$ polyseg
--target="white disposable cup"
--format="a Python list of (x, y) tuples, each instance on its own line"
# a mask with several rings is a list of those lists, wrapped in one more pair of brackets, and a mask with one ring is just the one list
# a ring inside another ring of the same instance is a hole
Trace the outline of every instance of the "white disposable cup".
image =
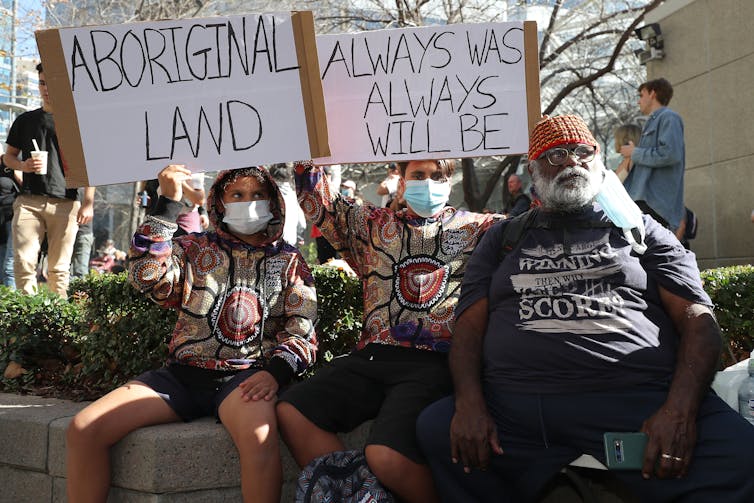
[(34, 159), (41, 159), (44, 167), (36, 174), (43, 175), (47, 175), (47, 165), (48, 151), (32, 151), (30, 156)]

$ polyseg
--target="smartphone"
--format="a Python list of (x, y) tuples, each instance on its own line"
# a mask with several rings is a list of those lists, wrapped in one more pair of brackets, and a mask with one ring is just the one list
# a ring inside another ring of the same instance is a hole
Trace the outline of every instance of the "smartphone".
[(646, 433), (636, 432), (606, 432), (603, 436), (604, 446), (608, 469), (613, 470), (640, 470), (643, 464), (644, 457), (644, 453), (648, 439)]

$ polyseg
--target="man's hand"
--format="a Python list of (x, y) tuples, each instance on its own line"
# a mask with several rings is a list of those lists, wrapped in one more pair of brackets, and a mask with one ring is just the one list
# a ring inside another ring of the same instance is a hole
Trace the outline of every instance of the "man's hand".
[(694, 445), (696, 441), (696, 417), (688, 417), (664, 405), (642, 424), (641, 431), (648, 434), (648, 443), (645, 451), (642, 475), (646, 480), (654, 474), (660, 478), (679, 478), (686, 475), (692, 458)]
[(239, 385), (242, 391), (242, 399), (245, 401), (257, 401), (262, 399), (269, 401), (274, 398), (278, 390), (279, 386), (275, 378), (268, 372), (263, 370), (257, 372), (248, 378)]
[(45, 163), (46, 162), (39, 158), (33, 158), (31, 157), (25, 160), (21, 165), (21, 171), (38, 174), (46, 167)]
[(163, 196), (175, 201), (181, 201), (183, 196), (182, 184), (191, 176), (191, 171), (183, 165), (169, 165), (159, 173), (158, 178), (160, 189)]
[(642, 470), (643, 478), (649, 478), (653, 473), (660, 478), (684, 477), (688, 470), (697, 438), (696, 419), (700, 405), (707, 394), (715, 372), (721, 345), (720, 331), (711, 309), (707, 306), (695, 303), (672, 293), (663, 287), (659, 287), (660, 298), (665, 309), (675, 326), (680, 338), (675, 371), (665, 403), (649, 418), (643, 424), (641, 430), (649, 435)]
[(93, 217), (93, 211), (95, 192), (95, 187), (86, 187), (83, 192), (83, 199), (77, 215), (77, 224), (82, 225), (89, 223)]
[(77, 222), (80, 226), (88, 223), (92, 220), (93, 216), (93, 204), (84, 202), (81, 205), (77, 214)]
[(631, 156), (634, 150), (635, 146), (633, 142), (629, 140), (628, 144), (620, 147), (620, 154), (625, 158), (631, 158)]
[(472, 468), (486, 469), (490, 459), (490, 450), (496, 454), (501, 455), (503, 451), (499, 443), (496, 425), (483, 403), (466, 406), (460, 406), (456, 402), (456, 411), (451, 422), (450, 433), (451, 456), (454, 463), (462, 462), (465, 473), (470, 473)]

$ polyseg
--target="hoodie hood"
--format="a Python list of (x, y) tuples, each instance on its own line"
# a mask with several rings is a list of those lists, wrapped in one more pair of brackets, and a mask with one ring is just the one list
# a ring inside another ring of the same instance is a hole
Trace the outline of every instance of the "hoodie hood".
[(268, 224), (266, 230), (267, 237), (262, 244), (267, 245), (279, 240), (282, 234), (285, 215), (285, 204), (280, 189), (264, 167), (260, 166), (220, 171), (210, 190), (207, 200), (208, 217), (219, 237), (225, 240), (250, 246), (231, 233), (223, 222), (224, 212), (220, 205), (226, 187), (238, 178), (244, 176), (251, 176), (267, 183), (270, 189), (270, 207), (273, 217)]

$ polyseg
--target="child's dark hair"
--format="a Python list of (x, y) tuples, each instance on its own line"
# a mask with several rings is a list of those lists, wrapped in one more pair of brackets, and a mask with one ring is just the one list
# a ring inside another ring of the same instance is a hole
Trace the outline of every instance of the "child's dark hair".
[(270, 192), (271, 192), (271, 186), (269, 174), (268, 174), (260, 167), (253, 166), (249, 167), (243, 168), (233, 170), (224, 180), (220, 188), (219, 198), (221, 199), (224, 194), (227, 187), (241, 177), (249, 176), (254, 178)]
[[(451, 159), (439, 159), (434, 161), (439, 167), (444, 177), (451, 178), (454, 172), (455, 168), (455, 160)], [(403, 161), (398, 163), (400, 170), (401, 176), (405, 178), (407, 167), (410, 161)]]

